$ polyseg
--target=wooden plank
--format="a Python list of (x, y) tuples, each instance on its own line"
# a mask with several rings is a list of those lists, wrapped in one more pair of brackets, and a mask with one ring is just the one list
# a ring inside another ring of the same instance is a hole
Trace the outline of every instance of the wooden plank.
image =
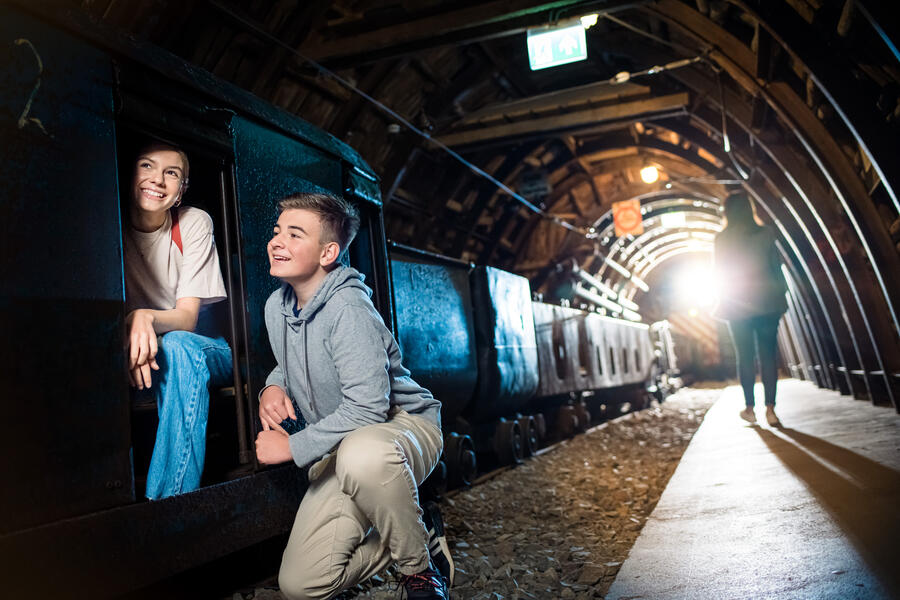
[[(584, 4), (582, 0), (494, 0), (460, 9), (437, 14), (360, 33), (328, 39), (308, 39), (300, 49), (301, 54), (320, 62), (353, 57), (349, 62), (368, 61), (374, 56), (378, 58), (435, 47), (451, 43), (464, 43), (517, 33), (528, 27), (546, 23), (548, 13)], [(609, 12), (646, 4), (647, 0), (609, 0), (602, 6), (593, 5), (593, 9)]]
[(497, 120), (504, 120), (534, 113), (546, 112), (552, 110), (562, 110), (580, 105), (595, 104), (613, 101), (619, 101), (637, 96), (646, 96), (650, 94), (650, 87), (631, 83), (611, 85), (606, 82), (600, 82), (556, 91), (513, 101), (489, 105), (467, 115), (454, 126), (458, 128), (475, 124), (485, 124)]
[(549, 133), (585, 127), (592, 127), (602, 122), (628, 118), (640, 115), (651, 116), (655, 113), (685, 107), (690, 100), (687, 92), (673, 94), (590, 109), (559, 115), (544, 117), (457, 133), (452, 133), (436, 139), (447, 146), (457, 146), (490, 140), (537, 133)]

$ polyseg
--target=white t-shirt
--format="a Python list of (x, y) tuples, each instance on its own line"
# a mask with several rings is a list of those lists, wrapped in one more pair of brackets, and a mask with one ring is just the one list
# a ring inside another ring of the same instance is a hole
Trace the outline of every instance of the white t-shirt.
[(214, 240), (212, 220), (208, 214), (197, 208), (184, 206), (177, 209), (183, 252), (176, 245), (172, 239), (172, 215), (167, 211), (165, 223), (158, 230), (148, 233), (140, 232), (129, 226), (124, 229), (126, 312), (141, 308), (164, 310), (174, 309), (177, 298), (199, 297), (204, 305), (214, 303), (227, 298)]

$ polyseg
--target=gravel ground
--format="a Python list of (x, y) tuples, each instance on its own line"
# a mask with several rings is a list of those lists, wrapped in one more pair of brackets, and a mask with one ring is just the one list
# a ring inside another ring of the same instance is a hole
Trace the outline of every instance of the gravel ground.
[[(697, 387), (682, 390), (659, 405), (612, 420), (467, 490), (449, 494), (441, 503), (456, 568), (456, 579), (451, 596), (457, 600), (587, 599), (603, 598), (709, 407), (718, 399), (722, 389)], [(389, 572), (366, 585), (356, 597), (360, 600), (395, 600), (399, 594)], [(258, 589), (249, 594), (234, 594), (234, 600), (274, 600), (282, 597), (274, 589)]]

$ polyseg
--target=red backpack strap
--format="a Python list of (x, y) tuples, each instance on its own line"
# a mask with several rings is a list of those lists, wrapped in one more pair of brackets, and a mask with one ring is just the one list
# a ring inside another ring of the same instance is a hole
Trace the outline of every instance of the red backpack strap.
[(171, 236), (172, 241), (176, 246), (178, 248), (179, 252), (183, 254), (183, 247), (180, 230), (178, 214), (178, 209), (172, 209), (171, 212), (172, 223)]

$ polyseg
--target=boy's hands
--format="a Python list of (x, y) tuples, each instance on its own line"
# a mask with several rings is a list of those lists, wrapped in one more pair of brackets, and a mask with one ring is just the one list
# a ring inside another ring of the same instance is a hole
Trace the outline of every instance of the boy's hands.
[(128, 351), (128, 372), (131, 385), (139, 389), (150, 388), (152, 383), (151, 370), (160, 370), (155, 358), (158, 351), (156, 333), (154, 329), (154, 318), (151, 311), (140, 309), (128, 313), (125, 323), (127, 335), (126, 344)]
[(282, 431), (268, 430), (259, 433), (256, 442), (256, 451), (257, 457), (260, 463), (272, 465), (287, 462), (293, 459), (290, 450), (288, 435)]
[(297, 417), (293, 405), (291, 401), (282, 388), (276, 385), (271, 385), (264, 390), (260, 398), (259, 415), (264, 431), (275, 430), (286, 436), (287, 432), (281, 427), (280, 423), (284, 420), (288, 418), (296, 421)]

